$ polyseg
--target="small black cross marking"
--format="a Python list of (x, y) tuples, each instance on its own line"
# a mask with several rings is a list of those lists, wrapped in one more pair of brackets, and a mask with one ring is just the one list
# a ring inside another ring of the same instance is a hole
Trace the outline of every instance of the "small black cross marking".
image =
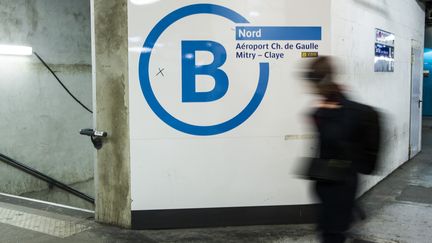
[(163, 70), (164, 72), (164, 68), (160, 69), (162, 68), (158, 68), (159, 72), (155, 75), (158, 76), (160, 73), (163, 77), (164, 75)]

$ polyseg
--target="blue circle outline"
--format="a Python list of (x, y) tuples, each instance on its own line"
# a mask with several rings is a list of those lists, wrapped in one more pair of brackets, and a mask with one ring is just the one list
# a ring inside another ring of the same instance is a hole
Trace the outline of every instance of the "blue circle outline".
[(262, 100), (266, 91), (269, 77), (269, 63), (264, 62), (259, 64), (260, 70), (258, 85), (256, 90), (251, 100), (245, 108), (237, 115), (229, 120), (219, 124), (207, 126), (201, 126), (189, 124), (177, 119), (167, 112), (158, 101), (151, 87), (149, 72), (149, 66), (151, 51), (162, 33), (173, 23), (185, 17), (196, 14), (214, 14), (228, 19), (236, 23), (249, 23), (245, 18), (236, 12), (223, 6), (211, 4), (194, 4), (177, 9), (161, 19), (151, 31), (144, 43), (143, 48), (150, 51), (142, 52), (139, 59), (139, 77), (142, 92), (150, 107), (159, 118), (174, 129), (193, 135), (198, 135), (205, 136), (221, 134), (235, 128), (244, 122), (256, 111)]

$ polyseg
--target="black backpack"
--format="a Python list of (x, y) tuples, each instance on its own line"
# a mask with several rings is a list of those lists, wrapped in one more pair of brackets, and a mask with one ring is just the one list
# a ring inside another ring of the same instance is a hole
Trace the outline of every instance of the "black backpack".
[(377, 110), (370, 106), (354, 102), (353, 102), (358, 112), (359, 126), (358, 137), (358, 157), (355, 165), (358, 172), (364, 174), (372, 174), (376, 170), (379, 158), (378, 159), (381, 145), (381, 123), (380, 114)]

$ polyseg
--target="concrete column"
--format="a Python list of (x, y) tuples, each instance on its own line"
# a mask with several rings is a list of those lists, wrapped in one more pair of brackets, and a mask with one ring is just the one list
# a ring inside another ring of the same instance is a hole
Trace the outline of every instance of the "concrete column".
[(131, 224), (130, 172), (129, 127), (128, 115), (129, 111), (128, 90), (128, 59), (127, 0), (92, 0), (92, 35), (94, 102), (95, 129), (109, 132), (102, 149), (97, 151), (95, 171), (96, 199), (95, 216), (97, 221), (129, 228)]

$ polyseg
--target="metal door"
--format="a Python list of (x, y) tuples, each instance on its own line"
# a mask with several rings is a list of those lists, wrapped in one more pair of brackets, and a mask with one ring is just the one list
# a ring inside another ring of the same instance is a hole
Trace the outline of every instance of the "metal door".
[(410, 133), (409, 154), (409, 158), (413, 157), (420, 151), (421, 147), (421, 120), (422, 102), (421, 98), (422, 84), (422, 60), (423, 51), (418, 41), (412, 40), (411, 55), (411, 100), (410, 123)]

